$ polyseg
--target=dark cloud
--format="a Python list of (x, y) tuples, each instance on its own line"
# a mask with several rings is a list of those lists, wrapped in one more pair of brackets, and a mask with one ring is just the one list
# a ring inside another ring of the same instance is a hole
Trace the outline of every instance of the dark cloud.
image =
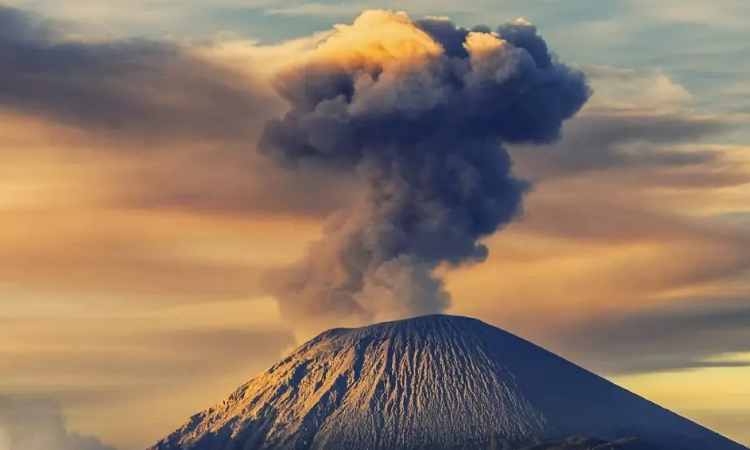
[(62, 409), (54, 402), (38, 400), (16, 400), (0, 396), (0, 447), (4, 450), (114, 450), (114, 448), (103, 444), (100, 440), (94, 437), (81, 435), (67, 430)]
[(119, 137), (157, 139), (185, 139), (198, 136), (220, 140), (248, 138), (253, 122), (262, 122), (277, 104), (274, 97), (264, 94), (257, 84), (246, 76), (200, 57), (188, 48), (173, 43), (135, 39), (103, 42), (88, 42), (65, 39), (50, 25), (17, 9), (0, 6), (0, 107), (5, 110), (43, 117), (77, 127), (117, 133)]
[(15, 39), (27, 40), (42, 39), (51, 39), (55, 33), (50, 23), (45, 23), (38, 17), (26, 12), (2, 5), (0, 5), (0, 39), (3, 41), (9, 41)]
[[(519, 164), (520, 170), (536, 179), (545, 180), (578, 176), (596, 172), (618, 172), (679, 169), (703, 169), (720, 164), (723, 154), (704, 143), (704, 149), (686, 151), (679, 148), (679, 144), (694, 144), (732, 129), (735, 125), (725, 118), (696, 116), (682, 111), (658, 113), (635, 109), (628, 111), (595, 111), (589, 112), (566, 124), (564, 137), (558, 145), (533, 148), (517, 148), (513, 153)], [(703, 180), (711, 178), (715, 184), (732, 177), (732, 173), (715, 174), (703, 170)], [(672, 176), (673, 183), (683, 179), (682, 185), (690, 185), (699, 181), (693, 173), (682, 173), (682, 177)]]
[(750, 361), (740, 361), (722, 358), (723, 354), (750, 352), (750, 302), (746, 299), (718, 299), (705, 299), (700, 302), (679, 302), (669, 307), (626, 314), (610, 315), (580, 326), (564, 338), (565, 345), (579, 358), (590, 361), (589, 367), (606, 373), (639, 373), (715, 367), (750, 367)]
[[(108, 175), (107, 202), (116, 206), (152, 209), (177, 209), (204, 214), (266, 214), (324, 216), (350, 203), (358, 188), (355, 181), (317, 169), (304, 168), (291, 172), (279, 170), (258, 159), (247, 143), (255, 142), (266, 119), (284, 108), (276, 94), (263, 90), (256, 81), (232, 69), (198, 56), (196, 48), (163, 41), (132, 40), (89, 42), (68, 39), (47, 20), (13, 8), (0, 6), (0, 67), (0, 108), (71, 124), (89, 136), (100, 132), (115, 133), (116, 138), (103, 146), (135, 157), (118, 165), (118, 172)], [(564, 140), (554, 146), (511, 148), (519, 174), (537, 181), (595, 173), (636, 173), (640, 181), (685, 187), (735, 185), (748, 181), (745, 172), (735, 167), (716, 168), (722, 161), (722, 153), (709, 149), (688, 152), (670, 147), (675, 144), (692, 143), (722, 132), (734, 125), (723, 118), (697, 116), (688, 112), (652, 113), (642, 110), (592, 110), (566, 124)], [(520, 21), (500, 26), (496, 31), (518, 49), (522, 49), (538, 68), (561, 67), (533, 25)], [(443, 20), (422, 20), (414, 22), (460, 60), (468, 55), (464, 42), (469, 32)], [(631, 85), (638, 83), (631, 72), (598, 67), (584, 69), (597, 79)], [(555, 123), (546, 119), (532, 120), (519, 114), (503, 117), (505, 139), (513, 141), (512, 130), (522, 130), (514, 120), (538, 124)], [(486, 126), (459, 103), (449, 105), (465, 123), (449, 126)], [(530, 139), (535, 142), (554, 139), (559, 130), (552, 127)], [(501, 103), (486, 96), (477, 106), (495, 114), (488, 105)], [(54, 136), (55, 142), (67, 142), (69, 136)], [(422, 123), (434, 120), (430, 114), (423, 114)], [(379, 125), (395, 131), (394, 123)], [(409, 133), (417, 122), (409, 118)], [(487, 26), (475, 30), (488, 32)]]
[[(669, 109), (669, 102), (656, 99), (656, 104), (664, 110), (634, 105), (619, 109), (615, 106), (590, 108), (566, 123), (562, 139), (553, 145), (535, 146), (512, 145), (510, 149), (517, 173), (522, 177), (541, 182), (564, 180), (588, 177), (591, 183), (605, 182), (632, 190), (633, 194), (647, 187), (664, 187), (680, 189), (701, 189), (740, 185), (750, 182), (750, 169), (728, 158), (727, 151), (706, 142), (736, 128), (738, 123), (730, 117), (697, 115), (681, 104)], [(225, 147), (221, 155), (181, 152), (181, 157), (146, 166), (135, 176), (119, 182), (118, 186), (128, 188), (118, 193), (117, 201), (129, 206), (152, 208), (177, 208), (203, 213), (259, 213), (301, 215), (322, 217), (351, 203), (358, 190), (355, 173), (345, 180), (340, 173), (327, 173), (319, 167), (301, 167), (294, 171), (280, 170), (253, 154)], [(638, 78), (628, 72), (608, 70), (597, 74), (606, 97), (621, 84), (637, 91), (649, 89), (640, 86), (655, 80)], [(419, 25), (433, 33), (453, 34), (462, 40), (466, 33), (446, 21), (421, 21)], [(448, 44), (458, 51), (466, 52), (460, 42)]]
[[(352, 182), (320, 172), (288, 173), (258, 159), (248, 148), (254, 146), (265, 120), (283, 111), (278, 95), (251, 77), (252, 68), (240, 67), (243, 72), (198, 55), (204, 48), (163, 41), (131, 40), (91, 42), (66, 39), (55, 26), (45, 19), (14, 8), (0, 6), (0, 111), (38, 117), (68, 125), (84, 136), (49, 133), (56, 145), (74, 148), (90, 167), (102, 163), (102, 171), (107, 172), (107, 186), (92, 183), (92, 189), (102, 189), (107, 206), (150, 209), (177, 209), (203, 214), (299, 214), (320, 217), (338, 208), (352, 190)], [(79, 148), (105, 149), (104, 163), (93, 152), (83, 153)]]
[[(743, 165), (727, 157), (727, 151), (702, 142), (736, 126), (732, 121), (724, 117), (705, 117), (692, 115), (685, 110), (660, 113), (638, 108), (627, 111), (590, 111), (567, 122), (563, 138), (559, 143), (549, 146), (511, 146), (517, 174), (541, 182), (601, 177), (590, 182), (606, 182), (613, 186), (629, 186), (633, 196), (646, 187), (666, 187), (680, 189), (703, 189), (740, 185), (750, 182), (750, 171)], [(303, 167), (293, 171), (284, 171), (253, 155), (225, 148), (221, 156), (183, 151), (180, 156), (159, 162), (145, 164), (138, 172), (123, 179), (116, 178), (115, 203), (149, 209), (181, 209), (201, 213), (254, 213), (322, 217), (351, 203), (361, 187), (353, 172), (348, 179), (340, 173), (327, 172), (318, 167)], [(616, 233), (620, 227), (614, 227), (609, 230)], [(534, 208), (530, 208), (531, 214), (537, 214)]]
[(331, 217), (322, 240), (313, 244), (301, 265), (271, 274), (269, 285), (287, 318), (331, 322), (368, 322), (445, 310), (450, 299), (435, 271), (440, 265), (456, 266), (484, 261), (489, 250), (481, 241), (518, 217), (529, 184), (514, 177), (511, 157), (502, 145), (506, 143), (550, 143), (559, 139), (563, 121), (572, 117), (588, 99), (589, 89), (583, 74), (555, 61), (532, 25), (519, 22), (498, 28), (499, 35), (481, 31), (471, 33), (443, 20), (412, 21), (406, 15), (370, 10), (322, 44), (300, 67), (281, 75), (276, 85), (292, 108), (283, 118), (269, 122), (259, 144), (260, 151), (289, 168), (307, 162), (359, 175), (366, 192), (350, 206)]

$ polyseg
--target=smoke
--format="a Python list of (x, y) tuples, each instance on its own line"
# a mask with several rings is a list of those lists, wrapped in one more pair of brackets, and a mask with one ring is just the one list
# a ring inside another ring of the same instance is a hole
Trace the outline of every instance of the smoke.
[(277, 91), (291, 106), (287, 114), (266, 124), (259, 146), (260, 151), (289, 169), (317, 166), (355, 174), (365, 188), (355, 204), (330, 216), (321, 240), (312, 244), (300, 264), (268, 275), (268, 291), (278, 299), (282, 313), (293, 324), (357, 325), (444, 311), (451, 303), (439, 270), (484, 262), (489, 251), (482, 241), (521, 215), (523, 198), (531, 184), (514, 177), (506, 143), (548, 144), (560, 138), (562, 122), (576, 114), (589, 98), (590, 90), (583, 74), (556, 61), (534, 26), (520, 19), (493, 31), (483, 26), (467, 31), (444, 19), (411, 20), (405, 13), (366, 11), (351, 25), (338, 25), (334, 33), (300, 62), (277, 76)]

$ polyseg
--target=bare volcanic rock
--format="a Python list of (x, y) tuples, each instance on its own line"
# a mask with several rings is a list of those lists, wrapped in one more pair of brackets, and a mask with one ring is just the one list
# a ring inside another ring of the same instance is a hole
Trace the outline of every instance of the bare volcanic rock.
[(748, 450), (740, 445), (629, 392), (525, 340), (475, 319), (436, 315), (354, 329), (336, 329), (320, 334), (264, 373), (245, 384), (222, 403), (194, 417), (180, 429), (155, 445), (151, 450), (408, 450), (499, 449)]

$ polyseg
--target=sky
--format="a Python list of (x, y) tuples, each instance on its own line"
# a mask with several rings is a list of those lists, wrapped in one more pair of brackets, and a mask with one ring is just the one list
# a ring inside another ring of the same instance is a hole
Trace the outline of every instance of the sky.
[(361, 192), (355, 176), (280, 167), (255, 151), (265, 123), (288, 108), (274, 89), (275, 74), (317, 45), (337, 23), (349, 23), (366, 8), (406, 10), (411, 16), (449, 16), (458, 26), (496, 25), (522, 17), (534, 24), (561, 61), (586, 73), (594, 93), (577, 117), (565, 123), (561, 141), (547, 145), (509, 145), (516, 175), (534, 183), (518, 220), (485, 241), (490, 253), (485, 263), (448, 271), (445, 287), (453, 295), (449, 313), (476, 317), (524, 337), (724, 435), (750, 446), (750, 155), (750, 93), (746, 81), (750, 68), (750, 4), (745, 0), (659, 0), (510, 0), (326, 2), (243, 0), (13, 0), (0, 3), (0, 425), (25, 417), (59, 450), (144, 449), (278, 360), (312, 331), (286, 317), (262, 283), (268, 271), (293, 265), (324, 232), (326, 215), (349, 204)]

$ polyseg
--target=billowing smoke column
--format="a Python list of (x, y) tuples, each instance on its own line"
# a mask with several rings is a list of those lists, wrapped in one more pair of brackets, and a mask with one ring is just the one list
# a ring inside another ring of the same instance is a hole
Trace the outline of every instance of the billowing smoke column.
[(489, 253), (482, 241), (519, 216), (529, 184), (513, 177), (511, 158), (503, 143), (551, 143), (559, 138), (563, 121), (575, 115), (591, 94), (584, 75), (557, 62), (532, 24), (519, 20), (492, 31), (484, 26), (466, 31), (443, 19), (411, 20), (406, 14), (367, 10), (350, 26), (338, 26), (333, 34), (294, 68), (281, 74), (277, 81), (278, 92), (292, 107), (284, 117), (267, 123), (259, 149), (292, 169), (302, 162), (356, 174), (366, 186), (365, 193), (349, 208), (331, 215), (322, 239), (312, 245), (298, 266), (272, 273), (268, 284), (287, 320), (324, 325), (354, 325), (438, 312), (449, 306), (450, 298), (436, 269), (483, 262)]

